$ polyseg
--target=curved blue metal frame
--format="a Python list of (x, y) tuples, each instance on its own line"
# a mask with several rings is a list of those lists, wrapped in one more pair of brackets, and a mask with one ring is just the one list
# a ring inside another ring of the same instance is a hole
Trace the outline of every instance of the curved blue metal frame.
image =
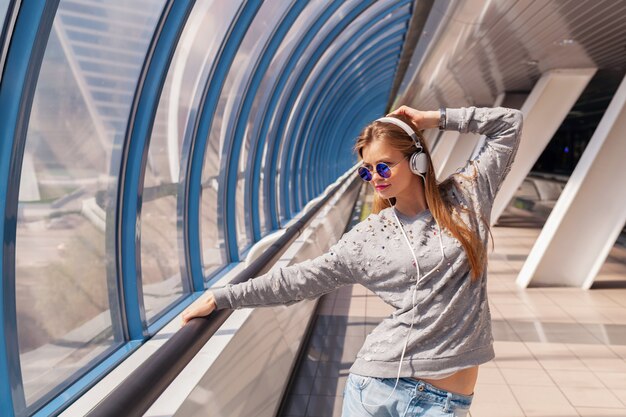
[(17, 333), (17, 324), (15, 294), (15, 257), (17, 213), (22, 160), (26, 140), (31, 109), (38, 77), (47, 43), (59, 0), (52, 0), (45, 2), (34, 2), (27, 7), (20, 8), (6, 57), (5, 68), (0, 84), (0, 185), (0, 214), (3, 245), (0, 269), (2, 270), (2, 283), (0, 295), (0, 328), (3, 338), (0, 348), (0, 410), (8, 416), (24, 416), (27, 411), (22, 381)]
[[(202, 262), (202, 242), (200, 238), (200, 211), (202, 187), (201, 182), (203, 163), (204, 153), (203, 146), (206, 146), (207, 135), (198, 139), (198, 130), (202, 122), (202, 107), (206, 102), (208, 93), (207, 89), (213, 77), (218, 71), (219, 60), (229, 45), (230, 36), (235, 30), (234, 26), (245, 9), (245, 2), (242, 1), (225, 34), (210, 68), (202, 70), (203, 89), (197, 98), (197, 108), (187, 116), (187, 127), (184, 133), (180, 165), (179, 186), (177, 206), (178, 216), (182, 223), (181, 227), (185, 244), (186, 261), (185, 266), (187, 273), (191, 278), (194, 292), (202, 292), (206, 286)], [(215, 277), (228, 270), (230, 263), (219, 271), (214, 271), (210, 276)], [(211, 120), (203, 121), (209, 123), (207, 129), (210, 129)], [(218, 232), (223, 234), (223, 229), (219, 228)], [(199, 175), (194, 180), (191, 175)], [(190, 189), (198, 191), (191, 194)], [(198, 141), (202, 146), (197, 147)]]
[[(340, 102), (345, 95), (341, 95), (336, 92), (337, 88), (342, 89), (342, 94), (348, 85), (343, 80), (355, 80), (354, 72), (360, 69), (363, 65), (367, 65), (367, 68), (372, 68), (372, 62), (381, 62), (381, 53), (388, 57), (389, 47), (396, 46), (397, 42), (392, 40), (384, 43), (376, 49), (368, 51), (365, 59), (361, 59), (361, 62), (354, 67), (350, 67), (345, 71), (331, 84), (325, 90), (326, 92), (317, 102), (318, 107), (315, 112), (310, 118), (312, 122), (308, 128), (306, 135), (308, 137), (326, 137), (317, 135), (324, 134), (325, 136), (328, 129), (323, 128), (328, 124), (320, 122), (328, 114), (328, 109), (332, 109), (333, 113), (338, 107), (338, 100)], [(307, 150), (307, 162), (308, 170), (306, 174), (309, 178), (314, 178), (318, 183), (323, 180), (322, 176), (312, 176), (310, 159), (317, 157), (318, 148), (324, 146), (328, 142), (314, 141), (315, 147), (311, 150)], [(368, 79), (375, 79), (376, 74), (372, 74), (370, 70), (368, 74)], [(327, 183), (328, 178), (324, 178), (324, 183)], [(377, 57), (374, 61), (369, 57)], [(321, 129), (324, 133), (318, 133)], [(321, 187), (317, 187), (318, 193)], [(335, 95), (340, 98), (334, 99)]]
[[(258, 137), (258, 149), (263, 149), (266, 139), (268, 148), (264, 172), (265, 178), (269, 178), (270, 170), (270, 164), (267, 163), (271, 157), (270, 151), (273, 147), (275, 141), (275, 137), (268, 137), (268, 132), (276, 111), (280, 98), (293, 69), (310, 43), (317, 34), (319, 30), (343, 3), (341, 0), (335, 0), (327, 6), (317, 18), (308, 28), (305, 33), (300, 39), (281, 70), (276, 82), (265, 110), (265, 114)], [(264, 194), (266, 197), (264, 203), (264, 209), (267, 217), (271, 222), (270, 230), (275, 230), (280, 227), (278, 219), (275, 197), (273, 199), (269, 192), (272, 180), (271, 181), (264, 181)], [(262, 157), (262, 152), (258, 152), (252, 168), (254, 175), (252, 183), (253, 218), (257, 225), (259, 221), (258, 207), (255, 207), (259, 200), (259, 195), (260, 169)]]
[[(200, 234), (199, 212), (202, 188), (201, 183), (202, 168), (205, 157), (207, 141), (212, 123), (215, 110), (229, 69), (248, 28), (255, 16), (262, 3), (262, 0), (249, 0), (242, 5), (236, 17), (231, 24), (229, 31), (213, 70), (204, 88), (202, 104), (198, 112), (194, 136), (195, 140), (191, 148), (191, 155), (187, 169), (187, 181), (186, 192), (188, 204), (186, 212), (187, 216), (185, 223), (187, 232), (187, 241), (190, 248), (196, 248), (195, 256), (190, 257), (191, 264), (190, 268), (194, 277), (203, 276)], [(233, 262), (239, 260), (236, 244), (236, 236), (227, 235), (228, 228), (223, 228), (227, 245), (227, 252), (228, 262)], [(195, 289), (199, 290), (204, 288), (204, 278), (201, 287), (199, 280), (194, 279)], [(224, 224), (223, 219), (218, 218), (217, 224)]]
[(0, 20), (0, 80), (4, 70), (4, 65), (7, 55), (10, 36), (13, 30), (14, 25), (17, 18), (17, 12), (19, 9), (20, 0), (10, 0), (7, 6), (5, 17)]
[[(260, 186), (256, 185), (260, 182), (260, 166), (262, 159), (265, 142), (265, 138), (260, 138), (260, 131), (267, 114), (267, 109), (278, 79), (271, 76), (274, 74), (280, 74), (298, 44), (291, 41), (292, 46), (290, 50), (286, 53), (281, 66), (276, 68), (272, 71), (271, 65), (264, 77), (271, 77), (268, 81), (271, 80), (263, 91), (262, 96), (256, 98), (261, 100), (249, 133), (250, 137), (250, 146), (246, 166), (251, 167), (251, 169), (246, 170), (244, 200), (245, 208), (251, 223), (254, 241), (260, 240), (262, 236), (261, 227), (262, 223), (266, 226), (266, 233), (269, 231), (267, 218), (272, 216), (267, 216), (263, 222), (260, 221), (261, 213), (259, 210), (260, 200)], [(323, 12), (330, 5), (321, 3), (314, 4), (308, 3), (306, 11), (302, 18), (312, 24)]]
[[(335, 154), (345, 155), (345, 159), (350, 153), (337, 153), (341, 146), (349, 140), (352, 140), (352, 135), (346, 134), (349, 124), (343, 121), (347, 118), (354, 119), (354, 106), (350, 112), (337, 113), (335, 117), (329, 120), (329, 124), (340, 126), (344, 126), (340, 140), (337, 140), (337, 144), (332, 143), (328, 143), (323, 153), (321, 153), (322, 156), (331, 154), (331, 152), (335, 152)], [(356, 95), (345, 101), (345, 104), (350, 104), (352, 105), (357, 102), (367, 101), (366, 97), (370, 95), (374, 96), (378, 88), (383, 88), (390, 81), (381, 76), (381, 80), (380, 83), (375, 85), (367, 84), (367, 92), (361, 95)], [(340, 171), (346, 171), (340, 168), (337, 161), (332, 161), (326, 172), (327, 180), (320, 186), (320, 190), (331, 181), (331, 178), (336, 177)], [(384, 71), (380, 72), (384, 75)]]
[[(319, 43), (313, 53), (307, 56), (307, 62), (298, 74), (285, 102), (283, 109), (291, 109), (297, 98), (297, 94), (301, 89), (305, 82), (308, 76), (319, 59), (333, 41), (340, 35), (343, 30), (375, 2), (369, 0), (368, 1), (358, 2), (353, 9), (345, 15)], [(286, 162), (291, 159), (293, 147), (287, 146), (287, 152), (282, 152), (280, 164), (278, 164), (279, 151), (279, 147), (275, 145), (272, 153), (272, 157), (270, 166), (271, 172), (276, 172), (279, 168), (281, 173), (279, 181), (280, 192), (277, 196), (283, 210), (280, 217), (286, 220), (291, 218), (293, 209), (291, 202), (289, 190), (289, 183), (287, 179), (289, 175)], [(283, 111), (280, 115), (280, 119), (276, 130), (277, 144), (282, 144), (290, 139), (284, 136), (287, 121), (290, 115), (290, 111)], [(272, 200), (276, 199), (276, 190), (273, 180), (270, 184), (270, 191), (269, 195)]]
[[(358, 108), (357, 103), (367, 103), (370, 107), (377, 108), (371, 104), (379, 100), (388, 96), (391, 86), (388, 80), (393, 78), (393, 72), (395, 66), (390, 68), (388, 79), (383, 76), (380, 83), (376, 85), (370, 85), (370, 87), (365, 94), (355, 96), (347, 102), (351, 111), (343, 114), (336, 123), (340, 125), (346, 126), (346, 130), (355, 123), (354, 110)], [(348, 136), (344, 133), (343, 139), (335, 144), (331, 143), (326, 154), (345, 155), (349, 154), (346, 152), (340, 152), (339, 150), (347, 140)], [(343, 170), (338, 160), (333, 162), (329, 170), (330, 175), (334, 178), (347, 169), (347, 167)], [(365, 99), (366, 94), (371, 96), (370, 100)], [(353, 122), (349, 123), (345, 119), (351, 118)]]
[[(339, 124), (334, 136), (340, 139), (378, 111), (371, 106), (389, 92), (393, 73), (373, 62), (366, 76), (360, 64), (346, 71), (356, 54), (343, 55), (349, 50), (348, 39), (336, 53), (330, 64), (316, 74), (313, 84), (295, 124), (287, 126), (288, 112), (276, 112), (279, 107), (289, 108), (302, 91), (318, 58), (354, 19), (370, 7), (375, 1), (357, 2), (347, 15), (328, 33), (311, 54), (306, 54), (306, 50), (325, 23), (344, 3), (340, 0), (329, 4), (301, 38), (280, 72), (264, 111), (265, 115), (256, 142), (260, 150), (268, 140), (266, 172), (276, 172), (280, 146), (287, 146), (280, 162), (281, 172), (280, 196), (272, 181), (265, 181), (268, 191), (266, 200), (273, 229), (278, 228), (280, 221), (276, 207), (279, 199), (286, 218), (305, 203), (314, 187), (311, 176), (302, 174), (346, 145), (346, 140), (318, 142), (312, 140), (318, 132), (328, 132), (330, 126)], [(32, 102), (43, 57), (59, 0), (35, 2), (21, 8), (16, 20), (0, 88), (0, 175), (7, 180), (0, 183), (2, 230), (4, 241), (2, 258), (3, 283), (0, 294), (0, 324), (4, 339), (0, 346), (0, 408), (6, 415), (27, 415), (36, 406), (26, 407), (21, 378), (14, 293), (15, 289), (15, 247), (18, 198), (22, 159)], [(123, 161), (120, 168), (117, 228), (117, 260), (126, 336), (130, 341), (111, 358), (114, 362), (127, 354), (149, 335), (143, 306), (139, 236), (136, 232), (141, 213), (143, 183), (151, 135), (162, 89), (179, 39), (195, 0), (168, 0), (148, 52), (136, 92), (124, 144)], [(185, 268), (182, 275), (185, 292), (204, 290), (199, 220), (202, 169), (213, 116), (226, 76), (246, 32), (261, 5), (261, 0), (251, 0), (243, 3), (232, 24), (211, 74), (207, 79), (196, 123), (194, 141), (190, 147), (184, 191)], [(225, 195), (220, 212), (224, 220), (229, 262), (239, 260), (235, 215), (227, 209), (235, 206), (238, 162), (248, 117), (263, 76), (289, 27), (308, 5), (304, 0), (294, 0), (265, 46), (248, 81), (228, 148), (224, 154), (224, 182), (219, 183)], [(51, 413), (84, 391), (105, 369), (101, 365), (94, 368), (78, 382), (38, 413)], [(262, 152), (256, 152), (252, 169), (252, 181), (245, 182), (251, 191), (253, 240), (259, 240), (258, 192)], [(342, 152), (325, 174), (318, 176), (319, 185), (329, 182), (347, 161)], [(336, 79), (355, 78), (337, 91), (324, 91), (331, 81), (325, 77), (334, 69), (342, 69)], [(383, 74), (367, 92), (344, 97), (338, 92), (354, 90)], [(356, 118), (349, 111), (335, 111), (340, 105), (369, 109)], [(290, 72), (305, 53), (309, 61), (297, 75)], [(356, 32), (356, 38), (368, 31), (380, 12)], [(272, 138), (265, 138), (277, 114), (276, 135)], [(294, 88), (285, 93), (284, 89), (291, 75), (295, 76)], [(403, 0), (388, 7), (394, 10), (410, 2)], [(292, 196), (284, 191), (291, 185), (297, 192)], [(325, 108), (320, 105), (329, 101), (336, 105)], [(388, 24), (387, 29), (402, 18), (398, 17)], [(297, 133), (293, 142), (287, 130)], [(325, 120), (324, 125), (315, 125), (318, 120)], [(380, 53), (374, 45), (371, 54)], [(318, 105), (316, 97), (323, 97)]]
[[(386, 67), (380, 67), (381, 63), (390, 62), (389, 57), (396, 53), (396, 51), (386, 51), (385, 55), (380, 55), (374, 60), (359, 64), (359, 70), (352, 73), (346, 73), (351, 76), (352, 82), (343, 84), (338, 91), (334, 91), (332, 96), (329, 96), (329, 103), (321, 106), (323, 110), (318, 117), (313, 129), (310, 134), (314, 137), (326, 137), (330, 135), (329, 130), (333, 128), (336, 133), (335, 136), (340, 137), (340, 131), (342, 126), (333, 121), (338, 117), (345, 105), (345, 101), (349, 100), (350, 97), (345, 93), (351, 89), (355, 89), (355, 86), (365, 82), (359, 74), (368, 73), (368, 79), (376, 79)], [(330, 180), (329, 178), (332, 174), (330, 170), (326, 170), (319, 178), (314, 178), (319, 182), (318, 191), (322, 189), (323, 184), (328, 184)], [(319, 146), (324, 146), (333, 141), (323, 141)], [(311, 168), (314, 163), (310, 162)]]
[[(145, 315), (141, 269), (140, 235), (137, 231), (141, 214), (144, 178), (151, 135), (162, 89), (179, 39), (195, 0), (187, 0), (179, 1), (169, 0), (165, 6), (154, 33), (153, 38), (147, 53), (137, 87), (127, 127), (119, 179), (118, 218), (118, 246), (119, 278), (123, 291), (123, 304), (129, 340), (143, 340), (149, 336), (147, 319)], [(184, 291), (189, 292), (189, 285), (184, 284), (188, 281), (183, 277)]]
[[(376, 50), (368, 49), (359, 44), (359, 47), (352, 51), (347, 55), (343, 57), (340, 63), (322, 83), (322, 87), (318, 88), (315, 96), (311, 99), (307, 111), (306, 120), (300, 128), (300, 134), (306, 142), (315, 141), (315, 145), (320, 145), (310, 133), (317, 121), (319, 114), (327, 103), (328, 97), (334, 94), (333, 92), (337, 85), (343, 85), (338, 80), (342, 80), (353, 70), (355, 65), (359, 65), (360, 61), (366, 61), (376, 56), (380, 49)], [(383, 43), (388, 45), (395, 41), (397, 35), (395, 31), (386, 36), (383, 30), (368, 38), (368, 42)], [(309, 161), (314, 155), (308, 151), (304, 152), (307, 147), (305, 142), (305, 146), (300, 150), (298, 165), (297, 169), (299, 173), (305, 172)], [(306, 187), (302, 193), (305, 197), (301, 202), (302, 206), (314, 196), (310, 188)]]
[[(375, 111), (371, 109), (372, 104), (383, 100), (389, 96), (391, 90), (387, 82), (384, 84), (387, 85), (387, 89), (381, 89), (381, 94), (373, 94), (369, 101), (356, 103), (355, 104), (354, 110), (359, 112), (361, 117), (353, 119), (353, 123), (350, 124), (347, 130), (350, 131), (356, 129), (368, 120), (369, 120), (380, 115), (380, 112), (374, 107)], [(338, 165), (340, 174), (344, 173), (346, 169), (350, 168), (354, 163), (347, 158), (351, 154), (349, 151), (352, 146), (347, 146), (348, 149), (341, 149), (338, 151), (338, 155), (345, 155), (342, 159), (338, 160)], [(370, 106), (369, 114), (365, 109)], [(350, 145), (352, 144), (345, 141), (339, 145), (346, 143)], [(345, 169), (341, 168), (345, 165)]]
[[(346, 114), (341, 113), (341, 109), (332, 115), (327, 124), (331, 124), (334, 126), (345, 126), (341, 128), (342, 138), (340, 142), (344, 143), (348, 137), (352, 140), (352, 135), (348, 135), (342, 132), (348, 127), (340, 120), (345, 119)], [(325, 177), (320, 179), (320, 190), (327, 185), (333, 176), (336, 167), (334, 163), (331, 163), (325, 173)], [(318, 152), (321, 156), (320, 158), (329, 153), (329, 150), (337, 147), (330, 144), (321, 145), (324, 147)], [(357, 84), (361, 87), (367, 87), (367, 94), (371, 94), (373, 86), (371, 83), (361, 82)], [(361, 97), (361, 94), (356, 94), (343, 102), (345, 103), (349, 103), (354, 100), (354, 97)], [(379, 83), (383, 85), (386, 80), (383, 77), (379, 78)], [(384, 74), (385, 73), (384, 69), (379, 69), (377, 74)], [(348, 116), (354, 117), (352, 111)], [(313, 162), (314, 164), (319, 162)]]
[[(303, 172), (308, 178), (307, 184), (304, 185), (304, 190), (309, 190), (310, 195), (306, 198), (313, 198), (315, 190), (319, 193), (323, 187), (322, 188), (322, 183), (325, 185), (333, 180), (327, 176), (332, 175), (329, 171), (325, 171), (326, 177), (322, 176), (318, 178), (311, 175), (312, 165), (312, 161), (318, 159), (320, 154), (320, 149), (323, 149), (326, 145), (326, 143), (317, 143), (315, 140), (310, 149), (306, 150), (306, 157), (304, 162), (300, 171), (298, 171), (302, 176)], [(326, 95), (322, 101), (328, 106), (333, 105), (326, 103), (333, 98)], [(375, 57), (376, 55), (382, 53), (380, 49), (370, 54)], [(346, 135), (350, 135), (357, 132), (350, 132)], [(320, 185), (314, 188), (315, 183), (320, 184)], [(309, 130), (313, 129), (313, 126), (309, 126)], [(349, 77), (350, 75), (346, 73), (345, 77)], [(313, 137), (309, 132), (307, 135)]]
[[(385, 83), (390, 80), (384, 76), (393, 69), (391, 65), (387, 68), (387, 72), (385, 68), (379, 68), (377, 73), (379, 82), (377, 83), (365, 82), (365, 80), (357, 84), (357, 88), (365, 90), (363, 94), (357, 94), (344, 101), (344, 106), (354, 102), (360, 97), (360, 102), (367, 101), (370, 94), (372, 95), (379, 88), (384, 88)], [(354, 117), (354, 111), (352, 108), (350, 112), (343, 111), (344, 107), (337, 111), (333, 120), (333, 125), (344, 126), (344, 131), (348, 125), (345, 121), (346, 118), (350, 118), (350, 122)], [(334, 162), (331, 167), (329, 167), (327, 175), (326, 183), (328, 183), (338, 170)], [(329, 142), (322, 151), (321, 155), (327, 154), (333, 151), (338, 145)], [(342, 136), (343, 140), (337, 142), (344, 142), (348, 136), (345, 132)]]
[[(219, 200), (218, 205), (221, 209), (222, 215), (226, 220), (226, 226), (229, 236), (237, 237), (236, 222), (236, 203), (237, 177), (239, 158), (250, 111), (255, 97), (264, 75), (281, 43), (285, 35), (289, 30), (294, 22), (307, 5), (305, 1), (294, 1), (286, 12), (261, 52), (259, 60), (255, 64), (252, 74), (242, 94), (244, 98), (240, 108), (234, 116), (236, 123), (231, 140), (226, 140), (224, 155), (228, 156), (223, 159), (221, 172), (222, 178), (226, 178), (225, 185), (222, 189), (223, 198)], [(248, 236), (254, 243), (249, 217), (246, 218)], [(239, 256), (243, 255), (244, 248), (237, 248)], [(237, 239), (235, 238), (233, 243), (237, 246)]]
[[(398, 21), (404, 20), (404, 15), (397, 18), (367, 36), (359, 37), (359, 42), (343, 45), (334, 63), (325, 67), (318, 75), (311, 89), (313, 93), (309, 94), (298, 112), (298, 119), (292, 133), (288, 136), (299, 138), (294, 166), (291, 170), (293, 179), (302, 172), (304, 167), (303, 158), (307, 159), (310, 154), (304, 152), (309, 140), (315, 140), (308, 133), (313, 119), (312, 114), (317, 114), (321, 101), (321, 97), (325, 97), (333, 90), (329, 85), (333, 84), (333, 80), (339, 79), (356, 62), (365, 60), (364, 56), (370, 53), (372, 49), (363, 47), (366, 45), (376, 45), (395, 39), (401, 31), (401, 27), (385, 36), (385, 32)], [(298, 211), (313, 197), (306, 188), (298, 194), (296, 204)], [(375, 39), (382, 36), (384, 37), (380, 40)], [(376, 26), (363, 31), (364, 33)]]
[[(298, 174), (297, 170), (300, 168), (300, 158), (303, 145), (306, 141), (299, 128), (305, 118), (307, 105), (310, 101), (313, 94), (307, 94), (309, 90), (320, 91), (316, 88), (318, 83), (330, 69), (335, 67), (335, 65), (327, 65), (323, 68), (310, 74), (308, 78), (306, 91), (299, 92), (300, 97), (305, 97), (300, 103), (295, 113), (297, 115), (295, 121), (290, 122), (287, 130), (286, 137), (293, 138), (292, 153), (292, 157), (286, 161), (290, 165), (288, 170), (289, 176), (289, 181), (293, 184), (292, 192), (289, 194), (295, 211), (300, 211), (302, 206), (302, 194), (298, 182), (291, 182)], [(359, 39), (359, 44), (363, 44), (362, 38), (367, 32), (371, 30), (379, 24), (381, 24), (388, 29), (392, 24), (398, 20), (405, 20), (408, 14), (392, 19), (388, 22), (385, 22), (385, 17), (406, 5), (402, 2), (397, 2), (391, 4), (384, 8), (375, 12), (368, 20), (361, 22), (361, 26), (352, 34), (347, 39), (343, 40), (343, 44), (335, 53), (333, 57), (333, 61), (338, 61), (343, 54), (349, 49), (354, 48), (354, 44), (348, 41), (352, 39)]]

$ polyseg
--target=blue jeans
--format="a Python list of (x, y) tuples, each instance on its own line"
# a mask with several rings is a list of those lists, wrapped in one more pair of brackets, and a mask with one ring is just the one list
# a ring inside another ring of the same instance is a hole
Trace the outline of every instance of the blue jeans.
[(467, 417), (473, 396), (454, 393), (436, 387), (424, 381), (407, 378), (400, 378), (392, 396), (388, 399), (396, 383), (396, 378), (381, 378), (365, 376), (350, 373), (347, 379), (344, 394), (342, 417)]

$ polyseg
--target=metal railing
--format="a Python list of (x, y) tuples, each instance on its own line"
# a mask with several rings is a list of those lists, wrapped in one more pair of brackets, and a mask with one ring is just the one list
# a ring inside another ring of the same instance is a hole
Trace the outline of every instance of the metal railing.
[[(143, 415), (173, 381), (233, 312), (231, 309), (216, 310), (208, 316), (195, 318), (179, 330), (161, 347), (138, 367), (121, 383), (91, 410), (86, 416), (93, 417), (107, 417), (121, 415), (128, 417)], [(329, 190), (325, 196), (285, 230), (284, 234), (229, 283), (235, 284), (266, 273), (307, 226), (326, 203), (347, 182), (352, 181), (348, 187), (350, 190), (359, 185), (362, 181), (351, 173)]]

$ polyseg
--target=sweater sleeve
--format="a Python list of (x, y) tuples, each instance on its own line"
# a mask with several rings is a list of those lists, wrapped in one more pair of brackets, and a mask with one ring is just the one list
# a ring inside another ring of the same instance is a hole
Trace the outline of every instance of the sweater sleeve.
[(264, 275), (236, 284), (228, 284), (222, 288), (212, 289), (218, 309), (228, 308), (235, 309), (260, 306), (289, 305), (305, 299), (313, 299), (343, 286), (355, 283), (353, 271), (358, 263), (354, 258), (354, 251), (356, 228), (347, 232), (325, 253), (315, 258), (285, 267), (274, 268)]
[(456, 130), (462, 133), (475, 133), (485, 135), (485, 140), (479, 151), (473, 159), (468, 160), (467, 164), (453, 175), (461, 174), (467, 178), (474, 178), (478, 193), (482, 194), (489, 202), (493, 203), (502, 183), (508, 174), (517, 152), (520, 142), (523, 123), (523, 114), (519, 110), (501, 107), (489, 108), (466, 107), (446, 110), (446, 130)]

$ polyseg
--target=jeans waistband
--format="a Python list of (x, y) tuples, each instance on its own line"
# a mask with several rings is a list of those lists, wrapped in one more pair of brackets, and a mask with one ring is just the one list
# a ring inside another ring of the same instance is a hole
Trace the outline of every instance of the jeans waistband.
[(473, 398), (473, 394), (467, 395), (456, 393), (436, 387), (428, 382), (419, 379), (407, 378), (402, 378), (408, 383), (415, 387), (417, 393), (424, 392), (429, 393), (444, 399), (449, 397), (452, 400), (469, 405), (471, 404)]

